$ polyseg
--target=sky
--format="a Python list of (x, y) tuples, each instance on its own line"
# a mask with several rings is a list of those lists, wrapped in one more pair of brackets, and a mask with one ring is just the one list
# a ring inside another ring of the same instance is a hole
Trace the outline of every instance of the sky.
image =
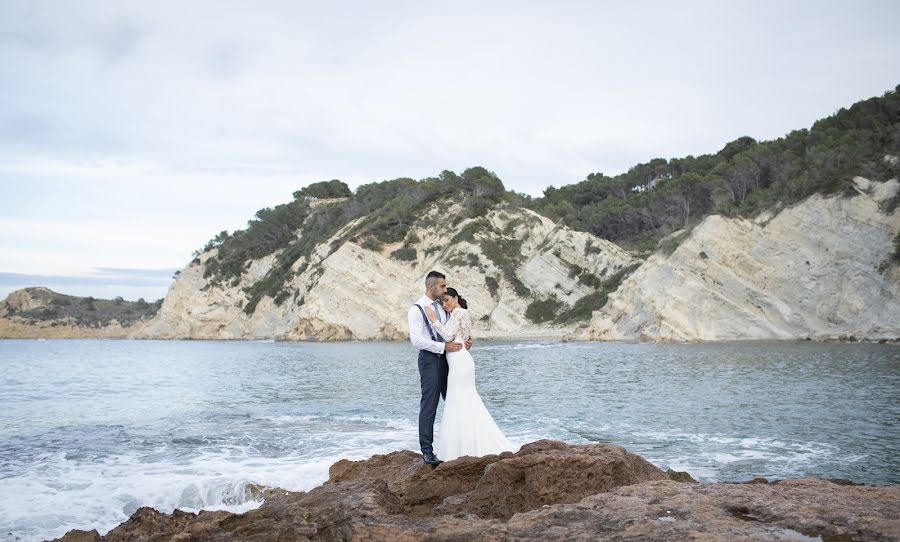
[(353, 2), (255, 1), (98, 1), (0, 0), (0, 298), (23, 286), (47, 286), (67, 294), (154, 300), (164, 296), (173, 276), (217, 231), (242, 229), (258, 209), (291, 201), (291, 193), (312, 182), (338, 178), (352, 186), (401, 177), (423, 178), (480, 164), (498, 174), (508, 189), (539, 196), (546, 187), (572, 184), (594, 171), (615, 175), (642, 161), (714, 152), (739, 136), (774, 139), (865, 98), (881, 95), (900, 84), (900, 1), (723, 1), (415, 1)]

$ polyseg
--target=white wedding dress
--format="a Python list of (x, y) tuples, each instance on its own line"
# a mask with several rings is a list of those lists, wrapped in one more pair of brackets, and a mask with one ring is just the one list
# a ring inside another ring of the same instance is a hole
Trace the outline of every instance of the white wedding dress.
[[(464, 456), (478, 457), (491, 454), (498, 454), (505, 451), (514, 451), (515, 447), (505, 436), (494, 421), (476, 390), (474, 361), (469, 351), (463, 348), (459, 351), (447, 353), (449, 369), (446, 399), (435, 451), (437, 458), (445, 462)], [(446, 323), (432, 322), (434, 329), (444, 337), (445, 341), (454, 341), (462, 343), (471, 336), (471, 320), (467, 310), (460, 307), (453, 310)]]

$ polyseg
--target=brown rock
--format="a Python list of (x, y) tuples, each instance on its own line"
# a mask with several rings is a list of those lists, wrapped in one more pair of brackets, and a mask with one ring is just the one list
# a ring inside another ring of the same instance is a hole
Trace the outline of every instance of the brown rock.
[(82, 530), (74, 529), (66, 533), (62, 538), (58, 539), (61, 542), (100, 542), (101, 538), (97, 530), (86, 531)]
[(559, 447), (559, 442), (539, 441), (531, 445), (526, 445), (519, 453), (488, 464), (475, 489), (461, 498), (446, 502), (435, 511), (442, 513), (471, 512), (478, 516), (506, 519), (516, 513), (535, 509), (547, 504), (576, 502), (589, 495), (608, 491), (616, 487), (654, 480), (670, 480), (667, 474), (642, 458), (618, 446), (607, 444), (597, 444)]
[[(666, 473), (618, 446), (599, 444), (575, 446), (553, 441), (540, 441), (525, 446), (517, 454), (457, 459), (431, 469), (414, 452), (397, 452), (357, 462), (341, 461), (333, 465), (329, 482), (308, 492), (267, 491), (267, 501), (258, 509), (242, 514), (215, 512), (161, 514), (149, 508), (140, 508), (131, 518), (101, 538), (105, 541), (234, 541), (263, 542), (352, 540), (356, 541), (547, 540), (696, 540), (700, 541), (737, 540), (775, 541), (821, 537), (825, 540), (900, 540), (900, 486), (881, 487), (840, 485), (824, 480), (782, 480), (777, 483), (725, 484), (678, 483), (685, 473)], [(85, 532), (73, 530), (60, 541), (99, 540), (94, 531), (93, 538), (75, 538)]]
[[(389, 489), (400, 497), (407, 515), (424, 516), (435, 514), (471, 513), (483, 518), (508, 518), (514, 513), (534, 509), (548, 503), (575, 502), (586, 496), (620, 486), (651, 480), (672, 479), (667, 473), (621, 447), (607, 444), (571, 445), (556, 441), (543, 440), (524, 445), (517, 454), (507, 453), (476, 458), (464, 457), (443, 463), (434, 468), (424, 464), (415, 452), (396, 452), (386, 455), (377, 455), (368, 460), (354, 462), (343, 460), (332, 466), (328, 483), (365, 479), (376, 479), (385, 481)], [(675, 473), (679, 480), (694, 481), (687, 473)]]
[(820, 480), (785, 480), (778, 484), (714, 484), (708, 486), (659, 481), (618, 488), (610, 492), (591, 496), (574, 505), (559, 505), (514, 516), (505, 526), (512, 536), (538, 538), (547, 537), (564, 517), (567, 530), (579, 534), (571, 540), (592, 539), (582, 533), (596, 533), (593, 539), (628, 540), (804, 540), (803, 536), (820, 537), (825, 540), (900, 540), (900, 487), (844, 487)]
[(689, 473), (681, 471), (676, 471), (670, 468), (666, 470), (666, 472), (670, 479), (676, 481), (680, 482), (693, 483), (698, 483)]

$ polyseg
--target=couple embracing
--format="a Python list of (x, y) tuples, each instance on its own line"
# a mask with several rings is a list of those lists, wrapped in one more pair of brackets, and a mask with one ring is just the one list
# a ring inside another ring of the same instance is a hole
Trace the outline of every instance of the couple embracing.
[[(466, 300), (453, 288), (447, 288), (445, 275), (432, 270), (425, 279), (426, 293), (409, 309), (408, 316), (410, 341), (419, 351), (418, 360), (421, 388), (419, 423), (419, 439), (424, 462), (433, 465), (463, 456), (481, 456), (515, 450), (514, 446), (500, 430), (484, 405), (475, 387), (474, 361), (469, 351), (471, 347), (471, 321)], [(434, 421), (440, 397), (444, 397), (445, 405), (436, 447), (434, 443)]]

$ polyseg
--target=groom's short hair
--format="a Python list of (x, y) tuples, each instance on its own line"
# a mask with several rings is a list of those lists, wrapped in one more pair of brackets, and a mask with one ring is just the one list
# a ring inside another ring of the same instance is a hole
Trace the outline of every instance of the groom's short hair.
[(445, 275), (437, 271), (432, 270), (428, 273), (425, 281), (426, 287), (430, 286), (440, 279), (446, 279)]

